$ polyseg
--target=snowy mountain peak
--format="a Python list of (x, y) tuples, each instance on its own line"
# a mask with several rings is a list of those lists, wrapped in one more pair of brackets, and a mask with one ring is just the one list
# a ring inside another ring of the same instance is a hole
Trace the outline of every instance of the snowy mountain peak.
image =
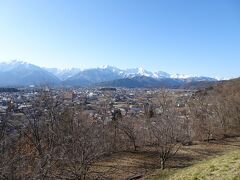
[(113, 68), (111, 66), (107, 65), (103, 65), (98, 68), (102, 69), (106, 69)]
[(102, 65), (104, 66), (101, 66), (98, 68), (97, 69), (105, 70), (117, 73), (118, 74), (122, 74), (123, 72), (123, 71), (116, 67), (107, 65)]
[(38, 66), (22, 61), (13, 60), (13, 61), (8, 62), (0, 63), (0, 71), (1, 75), (0, 80), (0, 86), (18, 86), (39, 85), (46, 85), (51, 84), (51, 85), (60, 83), (59, 79), (58, 79), (52, 74), (48, 72), (42, 68)]
[(189, 75), (181, 74), (171, 74), (170, 77), (176, 79), (186, 79), (190, 77)]
[(18, 60), (17, 60), (14, 60), (10, 61), (10, 64), (30, 64), (24, 61)]
[(23, 61), (13, 60), (12, 61), (4, 62), (1, 63), (0, 61), (0, 70), (6, 72), (4, 71), (8, 71), (10, 70), (22, 68), (29, 69), (34, 69), (38, 67), (34, 65)]
[(125, 77), (129, 77), (142, 76), (152, 77), (153, 75), (153, 73), (144, 69), (143, 67), (138, 67), (140, 68), (136, 68), (124, 70)]
[(144, 72), (145, 74), (145, 69), (143, 67), (139, 67), (138, 70), (138, 72), (143, 74)]
[(61, 80), (65, 80), (75, 75), (80, 72), (81, 72), (81, 69), (75, 68), (57, 69), (59, 68), (44, 68), (44, 69), (53, 74)]
[(23, 61), (16, 60), (13, 60), (9, 61), (1, 62), (0, 64), (5, 65), (13, 66), (14, 65), (26, 65), (30, 64), (30, 63)]
[(152, 77), (153, 75), (153, 73), (144, 69), (143, 67), (139, 67), (138, 70), (138, 74), (143, 76)]

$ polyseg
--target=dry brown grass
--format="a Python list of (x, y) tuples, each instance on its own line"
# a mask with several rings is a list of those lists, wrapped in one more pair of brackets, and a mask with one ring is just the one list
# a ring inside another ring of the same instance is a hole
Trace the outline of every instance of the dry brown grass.
[(108, 157), (96, 164), (94, 170), (101, 171), (106, 171), (109, 179), (127, 179), (130, 177), (137, 175), (142, 175), (143, 177), (152, 178), (157, 177), (160, 175), (168, 175), (175, 171), (195, 164), (202, 160), (205, 160), (217, 156), (221, 155), (231, 150), (240, 149), (240, 138), (233, 138), (231, 139), (227, 139), (220, 141), (215, 141), (208, 143), (201, 143), (197, 142), (190, 146), (184, 146), (177, 154), (174, 158), (170, 159), (167, 163), (167, 170), (163, 171), (158, 170), (159, 168), (159, 162), (157, 158), (154, 149), (155, 148), (147, 147), (136, 152), (124, 152), (116, 153)]

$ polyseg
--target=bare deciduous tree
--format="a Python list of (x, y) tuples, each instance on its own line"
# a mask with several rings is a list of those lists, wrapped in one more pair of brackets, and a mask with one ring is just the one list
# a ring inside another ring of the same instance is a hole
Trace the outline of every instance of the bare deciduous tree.
[(171, 97), (167, 91), (162, 91), (159, 97), (157, 102), (161, 111), (160, 113), (153, 118), (148, 121), (149, 125), (148, 124), (150, 135), (151, 141), (154, 145), (155, 149), (156, 147), (157, 154), (160, 160), (161, 169), (164, 169), (166, 165), (167, 160), (172, 157), (177, 153), (181, 146), (183, 141), (185, 140), (185, 135), (182, 128), (181, 129), (182, 123), (180, 120), (179, 115), (176, 110), (175, 106), (175, 102), (173, 97)]
[(219, 121), (216, 119), (216, 115), (213, 110), (214, 109), (214, 105), (208, 101), (207, 100), (205, 95), (199, 94), (200, 95), (195, 95), (189, 104), (190, 106), (190, 114), (192, 119), (193, 129), (195, 134), (195, 138), (202, 141), (207, 141), (208, 143), (211, 139), (215, 139), (220, 130), (221, 130)]
[(141, 123), (137, 118), (129, 118), (130, 117), (123, 119), (124, 120), (120, 123), (119, 127), (120, 129), (130, 142), (132, 144), (134, 151), (137, 151), (137, 147), (138, 147), (137, 143), (139, 131), (142, 128), (140, 127)]

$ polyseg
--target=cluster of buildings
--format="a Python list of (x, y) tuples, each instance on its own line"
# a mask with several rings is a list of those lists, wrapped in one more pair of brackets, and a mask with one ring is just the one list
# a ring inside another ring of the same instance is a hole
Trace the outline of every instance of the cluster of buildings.
[[(0, 114), (4, 114), (8, 111), (14, 113), (19, 113), (23, 110), (32, 106), (41, 93), (42, 91), (51, 92), (52, 99), (61, 97), (61, 106), (78, 105), (84, 107), (83, 111), (91, 117), (97, 120), (99, 119), (109, 121), (111, 121), (116, 110), (120, 111), (122, 116), (130, 117), (133, 116), (144, 116), (149, 109), (150, 108), (155, 108), (156, 113), (160, 108), (150, 106), (161, 90), (162, 89), (144, 89), (108, 88), (76, 88), (74, 89), (46, 89), (42, 90), (36, 89), (23, 89), (18, 92), (0, 92)], [(177, 97), (176, 107), (180, 108), (184, 108), (186, 100), (192, 95), (191, 91), (170, 90), (171, 94)]]

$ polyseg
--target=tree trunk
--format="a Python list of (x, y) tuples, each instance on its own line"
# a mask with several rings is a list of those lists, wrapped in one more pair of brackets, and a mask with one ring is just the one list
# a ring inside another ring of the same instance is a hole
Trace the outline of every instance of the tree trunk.
[(161, 159), (160, 166), (161, 166), (161, 170), (164, 170), (165, 168), (165, 161), (162, 157)]
[(135, 140), (133, 140), (134, 151), (137, 151), (137, 148)]

